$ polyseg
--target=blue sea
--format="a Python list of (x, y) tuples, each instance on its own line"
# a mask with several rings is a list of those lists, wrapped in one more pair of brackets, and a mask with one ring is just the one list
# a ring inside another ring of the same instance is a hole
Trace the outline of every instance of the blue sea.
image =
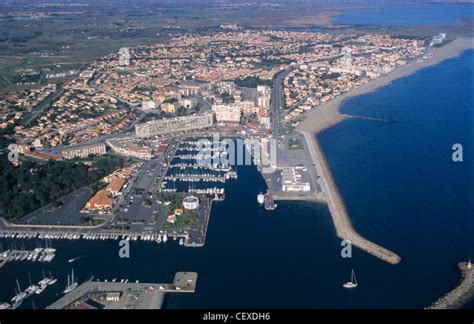
[[(256, 169), (251, 166), (238, 167), (239, 180), (226, 183), (226, 200), (213, 205), (206, 244), (203, 248), (185, 248), (170, 240), (166, 245), (146, 242), (131, 242), (130, 259), (121, 259), (118, 254), (119, 246), (117, 241), (52, 241), (59, 254), (50, 264), (12, 263), (0, 270), (0, 302), (9, 300), (13, 295), (17, 277), (24, 290), (28, 284), (28, 271), (35, 282), (41, 279), (41, 270), (52, 271), (60, 280), (41, 295), (28, 298), (22, 308), (44, 307), (56, 299), (64, 288), (67, 274), (73, 267), (81, 282), (92, 275), (101, 279), (126, 278), (143, 282), (170, 282), (177, 271), (198, 271), (197, 293), (168, 295), (165, 300), (165, 308), (424, 308), (457, 284), (460, 275), (456, 263), (474, 257), (473, 192), (473, 85), (474, 51), (468, 51), (463, 55), (399, 80), (373, 93), (351, 99), (344, 104), (343, 112), (389, 119), (389, 123), (353, 119), (342, 123), (319, 135), (320, 140), (355, 227), (362, 235), (398, 253), (403, 258), (399, 265), (389, 265), (355, 248), (351, 260), (340, 257), (341, 241), (337, 238), (326, 205), (296, 202), (280, 203), (275, 211), (267, 212), (258, 207), (255, 196), (265, 189), (265, 183)], [(452, 143), (461, 143), (464, 147), (464, 162), (455, 164), (451, 159)], [(350, 279), (351, 268), (355, 270), (359, 284), (356, 289), (348, 290), (341, 285)], [(36, 240), (15, 241), (35, 247)], [(72, 264), (67, 259), (83, 256)], [(4, 248), (13, 241), (2, 240)]]
[(443, 4), (425, 3), (415, 4), (411, 4), (403, 4), (387, 6), (382, 4), (369, 8), (362, 8), (344, 12), (333, 17), (332, 23), (337, 24), (364, 25), (400, 26), (423, 25), (452, 25), (462, 23), (464, 19), (472, 19), (474, 16), (474, 4)]

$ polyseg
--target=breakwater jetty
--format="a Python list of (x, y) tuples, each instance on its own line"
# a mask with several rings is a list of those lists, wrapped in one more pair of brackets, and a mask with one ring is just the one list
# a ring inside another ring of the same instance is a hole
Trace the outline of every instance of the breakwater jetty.
[[(389, 84), (395, 80), (410, 75), (423, 68), (437, 64), (447, 59), (458, 56), (464, 51), (474, 47), (474, 42), (472, 38), (459, 38), (441, 48), (431, 49), (430, 58), (411, 62), (391, 72), (339, 96), (318, 107), (303, 114), (298, 117), (301, 122), (297, 127), (296, 131), (304, 136), (313, 161), (321, 178), (321, 185), (338, 237), (349, 240), (356, 246), (369, 253), (391, 264), (398, 264), (401, 260), (400, 256), (391, 251), (365, 239), (358, 234), (353, 227), (328, 165), (325, 159), (324, 154), (315, 136), (329, 128), (334, 126), (347, 119), (355, 117), (339, 112), (341, 105), (349, 98), (369, 93)], [(384, 120), (373, 120), (388, 122)]]
[(458, 285), (452, 290), (433, 303), (428, 309), (454, 309), (459, 308), (471, 299), (474, 298), (474, 265), (470, 262), (462, 262), (458, 263), (458, 266), (461, 271), (461, 279)]
[(310, 148), (310, 153), (321, 179), (320, 183), (336, 230), (337, 236), (343, 239), (351, 241), (352, 244), (382, 260), (392, 264), (398, 264), (401, 260), (400, 256), (389, 250), (366, 239), (359, 235), (353, 227), (342, 199), (337, 188), (322, 150), (316, 139), (315, 134), (307, 132), (301, 132), (304, 136), (307, 144)]

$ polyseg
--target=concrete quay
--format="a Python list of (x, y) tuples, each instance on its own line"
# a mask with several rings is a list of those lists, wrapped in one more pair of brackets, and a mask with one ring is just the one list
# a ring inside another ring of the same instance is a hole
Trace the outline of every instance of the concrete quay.
[(445, 295), (440, 298), (431, 305), (426, 309), (454, 309), (462, 307), (464, 304), (474, 297), (474, 265), (465, 262), (461, 262), (457, 264), (461, 272), (461, 279), (458, 285), (452, 290)]
[[(195, 292), (197, 279), (197, 273), (193, 272), (177, 272), (175, 276), (172, 284), (144, 283), (133, 283), (88, 281), (82, 284), (47, 307), (46, 309), (71, 309), (76, 305), (89, 299), (95, 301), (104, 305), (104, 309), (161, 309), (164, 299), (166, 293), (191, 293)], [(120, 297), (116, 300), (111, 301), (106, 299), (107, 293), (120, 293)]]

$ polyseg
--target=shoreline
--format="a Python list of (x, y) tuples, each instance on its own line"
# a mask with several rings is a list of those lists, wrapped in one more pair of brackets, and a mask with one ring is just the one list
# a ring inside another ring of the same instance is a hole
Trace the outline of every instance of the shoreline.
[(350, 98), (370, 93), (390, 84), (393, 81), (410, 75), (420, 70), (440, 63), (448, 59), (456, 57), (460, 55), (465, 51), (474, 48), (474, 38), (458, 38), (440, 48), (431, 49), (430, 53), (433, 57), (425, 59), (421, 62), (415, 61), (410, 62), (385, 75), (379, 77), (336, 97), (314, 109), (295, 118), (295, 120), (299, 120), (304, 117), (305, 119), (301, 121), (296, 130), (300, 132), (315, 132), (319, 133), (331, 127), (348, 118), (352, 118), (352, 115), (342, 113), (339, 111), (343, 104)]
[(347, 99), (372, 92), (389, 84), (393, 81), (410, 75), (424, 68), (438, 64), (445, 60), (459, 56), (465, 51), (474, 48), (474, 38), (459, 38), (442, 47), (430, 50), (432, 57), (421, 61), (413, 61), (389, 73), (337, 97), (304, 115), (306, 118), (297, 126), (296, 131), (304, 136), (317, 172), (321, 178), (321, 184), (337, 235), (339, 238), (351, 241), (353, 245), (382, 260), (391, 264), (398, 264), (402, 258), (395, 253), (362, 237), (353, 227), (342, 198), (336, 185), (323, 151), (317, 139), (317, 135), (328, 129), (353, 116), (341, 113), (340, 109)]

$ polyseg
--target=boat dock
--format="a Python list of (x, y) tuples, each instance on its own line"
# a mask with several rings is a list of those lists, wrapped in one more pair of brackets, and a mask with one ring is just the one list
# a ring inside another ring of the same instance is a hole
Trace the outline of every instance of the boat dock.
[(307, 132), (302, 132), (305, 138), (307, 144), (310, 148), (311, 155), (316, 166), (317, 172), (321, 177), (321, 184), (332, 219), (336, 229), (337, 236), (342, 239), (349, 240), (352, 244), (384, 261), (393, 264), (398, 264), (401, 260), (400, 256), (389, 250), (366, 239), (359, 235), (353, 227), (342, 199), (333, 178), (323, 152), (319, 144), (316, 139), (315, 134)]
[(40, 294), (49, 286), (54, 285), (58, 280), (52, 277), (46, 277), (43, 270), (43, 279), (36, 284), (32, 284), (30, 276), (30, 284), (26, 290), (22, 291), (18, 280), (16, 280), (17, 286), (16, 290), (17, 294), (11, 299), (11, 304), (8, 302), (0, 304), (0, 309), (16, 309), (28, 298), (34, 294)]
[(461, 272), (461, 279), (458, 285), (452, 290), (429, 306), (428, 309), (454, 309), (462, 307), (464, 304), (474, 297), (474, 265), (469, 262), (461, 262), (457, 264)]
[[(55, 240), (99, 240), (103, 241), (108, 240), (147, 241), (159, 244), (166, 243), (165, 237), (175, 240), (183, 239), (185, 247), (202, 247), (206, 238), (202, 236), (206, 234), (210, 215), (211, 207), (211, 201), (219, 201), (223, 200), (223, 195), (216, 195), (212, 198), (208, 198), (210, 204), (206, 206), (204, 213), (197, 229), (188, 231), (164, 230), (157, 232), (144, 233), (126, 231), (115, 229), (109, 229), (99, 228), (95, 229), (83, 228), (79, 228), (72, 226), (57, 226), (52, 228), (49, 226), (21, 225), (13, 225), (3, 230), (0, 230), (0, 238), (20, 239), (26, 239), (45, 238)], [(7, 262), (15, 259), (4, 260), (3, 253), (0, 253), (0, 269)], [(41, 261), (48, 261), (48, 258)]]
[(216, 176), (209, 174), (198, 175), (188, 174), (178, 174), (170, 176), (165, 176), (164, 179), (166, 181), (176, 181), (197, 182), (201, 182), (199, 181), (208, 182), (218, 182), (225, 183), (226, 179), (229, 179), (229, 177), (223, 176)]
[[(195, 170), (202, 169), (207, 169), (212, 171), (221, 172), (228, 172), (232, 170), (231, 167), (227, 166), (217, 165), (208, 164), (194, 163), (176, 163), (171, 165), (170, 164), (169, 168), (175, 168), (183, 170), (186, 169), (191, 169)], [(178, 158), (180, 157), (179, 155)]]
[(203, 247), (206, 239), (209, 222), (213, 201), (220, 201), (218, 196), (213, 199), (209, 199), (206, 206), (207, 210), (205, 211), (204, 218), (199, 222), (197, 231), (191, 232), (189, 236), (188, 235), (184, 241), (184, 247)]
[(273, 194), (270, 192), (266, 192), (268, 193), (264, 194), (264, 206), (265, 210), (274, 210), (277, 206), (277, 204), (275, 203)]
[[(124, 239), (130, 241), (135, 241), (139, 240), (146, 241), (155, 241), (158, 243), (162, 243), (161, 239), (166, 235), (177, 239), (180, 238), (187, 238), (189, 234), (184, 232), (164, 231), (157, 233), (150, 234), (138, 233), (133, 233), (114, 230), (87, 231), (85, 228), (84, 232), (72, 231), (75, 229), (65, 226), (56, 230), (44, 228), (43, 231), (41, 228), (31, 225), (30, 228), (31, 231), (25, 235), (24, 228), (16, 230), (14, 227), (10, 228), (7, 232), (0, 232), (0, 238), (7, 238), (16, 239), (23, 238), (31, 239), (38, 238), (42, 239), (44, 238), (58, 240), (117, 240)], [(2, 259), (2, 254), (0, 254), (0, 263)]]
[(172, 283), (162, 283), (116, 282), (88, 281), (82, 284), (47, 307), (46, 309), (80, 309), (88, 301), (92, 300), (94, 305), (98, 304), (102, 305), (104, 309), (161, 309), (164, 299), (166, 293), (194, 293), (196, 288), (197, 276), (197, 272), (177, 272)]
[(51, 262), (55, 255), (56, 249), (50, 248), (37, 248), (33, 250), (7, 250), (0, 253), (0, 269), (4, 267), (7, 263), (12, 262), (28, 261), (29, 262)]

